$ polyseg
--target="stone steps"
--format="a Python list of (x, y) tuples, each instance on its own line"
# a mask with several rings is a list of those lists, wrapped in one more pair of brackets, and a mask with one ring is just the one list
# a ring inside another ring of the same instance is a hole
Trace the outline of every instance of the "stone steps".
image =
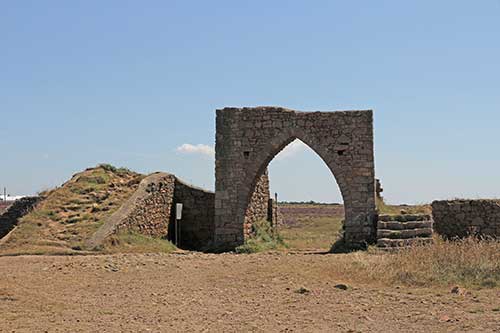
[(393, 221), (389, 222), (385, 222), (379, 221), (377, 225), (378, 229), (399, 230), (423, 229), (428, 228), (433, 228), (433, 222), (431, 221), (423, 221), (401, 222)]
[(429, 237), (417, 237), (415, 238), (403, 239), (399, 239), (379, 238), (377, 241), (377, 246), (383, 248), (392, 248), (407, 247), (417, 245), (422, 245), (429, 244), (433, 243), (433, 238)]
[(414, 229), (399, 230), (381, 229), (377, 229), (377, 239), (385, 238), (394, 239), (405, 239), (419, 237), (431, 237), (433, 232), (432, 228), (418, 228)]
[(408, 215), (381, 215), (377, 224), (377, 246), (382, 249), (387, 250), (391, 250), (405, 248), (417, 245), (431, 244), (433, 240), (432, 236), (433, 232), (433, 223), (432, 218), (428, 215), (422, 215), (410, 214)]

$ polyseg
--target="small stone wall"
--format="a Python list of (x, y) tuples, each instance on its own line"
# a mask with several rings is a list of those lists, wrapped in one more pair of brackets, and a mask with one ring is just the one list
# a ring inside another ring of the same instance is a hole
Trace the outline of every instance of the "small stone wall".
[(6, 236), (17, 224), (19, 219), (30, 212), (36, 204), (40, 201), (40, 197), (26, 197), (21, 199), (17, 200), (10, 204), (6, 209), (0, 216), (0, 239)]
[[(96, 248), (103, 244), (106, 238), (122, 230), (131, 230), (147, 236), (165, 238), (175, 242), (175, 207), (177, 203), (183, 203), (183, 211), (180, 223), (180, 248), (195, 250), (207, 250), (211, 248), (214, 233), (215, 193), (185, 183), (173, 175), (166, 173), (155, 173), (143, 179), (135, 193), (119, 208), (91, 238), (87, 243), (88, 248)], [(269, 192), (269, 181), (266, 171), (257, 184), (247, 215), (248, 231), (256, 220), (268, 218), (270, 197)]]
[(103, 244), (106, 238), (122, 230), (132, 230), (148, 236), (159, 237), (166, 237), (168, 230), (168, 222), (170, 219), (176, 179), (173, 175), (165, 173), (155, 173), (143, 179), (134, 193), (104, 224), (91, 238), (87, 243), (87, 247), (94, 248)]
[(269, 218), (269, 206), (270, 200), (269, 185), (269, 181), (268, 172), (266, 171), (260, 178), (257, 182), (249, 204), (245, 214), (245, 222), (244, 227), (245, 237), (251, 236), (252, 226), (257, 221), (265, 219), (271, 221)]
[(214, 208), (215, 193), (184, 183), (177, 178), (175, 184), (174, 197), (170, 218), (170, 222), (168, 230), (168, 237), (173, 243), (175, 240), (175, 205), (178, 203), (183, 203), (182, 218), (180, 222), (180, 247), (186, 249), (201, 250), (205, 250), (209, 248), (213, 232)]
[(144, 188), (145, 194), (137, 191), (134, 195), (139, 194), (140, 198), (134, 201), (134, 211), (116, 225), (117, 231), (126, 230), (131, 230), (148, 236), (162, 238), (168, 233), (168, 223), (165, 222), (170, 218), (176, 179), (173, 175), (161, 173), (158, 173), (148, 177)]
[(466, 237), (470, 235), (487, 236), (500, 238), (500, 200), (451, 200), (449, 201), (433, 201), (432, 207), (434, 222), (434, 230), (445, 238)]

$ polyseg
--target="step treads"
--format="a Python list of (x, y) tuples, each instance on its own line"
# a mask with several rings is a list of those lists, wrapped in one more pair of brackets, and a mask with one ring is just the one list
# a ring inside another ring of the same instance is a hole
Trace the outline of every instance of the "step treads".
[(428, 221), (432, 220), (431, 216), (426, 214), (406, 214), (402, 215), (380, 215), (378, 219), (380, 221), (386, 222), (393, 221), (401, 222), (416, 221)]
[(402, 230), (409, 229), (413, 229), (432, 228), (433, 226), (433, 221), (413, 221), (407, 222), (389, 221), (383, 222), (385, 221), (379, 221), (377, 227), (378, 225), (378, 229)]
[(433, 232), (432, 228), (420, 228), (416, 229), (399, 230), (377, 229), (377, 238), (381, 238), (402, 239), (418, 237), (428, 237), (432, 236), (432, 232)]
[(420, 245), (429, 244), (433, 243), (433, 238), (429, 237), (422, 237), (420, 238), (398, 239), (381, 238), (377, 240), (377, 246), (380, 247), (406, 247), (416, 245)]

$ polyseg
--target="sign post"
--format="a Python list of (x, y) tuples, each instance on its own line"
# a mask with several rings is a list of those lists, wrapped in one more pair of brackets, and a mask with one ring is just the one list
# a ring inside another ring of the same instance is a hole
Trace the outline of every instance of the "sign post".
[(182, 213), (183, 205), (182, 203), (177, 203), (176, 206), (176, 213), (175, 232), (176, 236), (175, 237), (175, 244), (178, 248), (180, 245), (180, 238), (181, 234), (180, 229), (180, 221), (182, 217)]
[(275, 192), (275, 200), (274, 205), (275, 203), (275, 209), (273, 209), (274, 217), (274, 221), (273, 225), (274, 227), (274, 231), (277, 235), (278, 229), (278, 194), (279, 193)]

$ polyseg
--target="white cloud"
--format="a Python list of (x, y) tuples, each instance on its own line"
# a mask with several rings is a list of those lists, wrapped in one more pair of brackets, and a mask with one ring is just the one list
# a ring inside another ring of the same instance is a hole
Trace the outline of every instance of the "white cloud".
[(275, 159), (278, 160), (283, 160), (293, 156), (307, 149), (307, 145), (302, 142), (301, 140), (297, 139), (296, 139), (288, 145), (277, 155)]
[(178, 152), (188, 154), (198, 154), (208, 156), (214, 156), (215, 154), (215, 150), (213, 146), (202, 144), (193, 145), (191, 144), (186, 143), (176, 148), (177, 153)]
[[(186, 143), (176, 148), (177, 152), (185, 154), (195, 154), (214, 157), (215, 155), (215, 147), (203, 144), (199, 144), (195, 145)], [(288, 145), (276, 156), (275, 160), (284, 160), (296, 155), (301, 152), (307, 150), (307, 145), (298, 139), (296, 139)]]

